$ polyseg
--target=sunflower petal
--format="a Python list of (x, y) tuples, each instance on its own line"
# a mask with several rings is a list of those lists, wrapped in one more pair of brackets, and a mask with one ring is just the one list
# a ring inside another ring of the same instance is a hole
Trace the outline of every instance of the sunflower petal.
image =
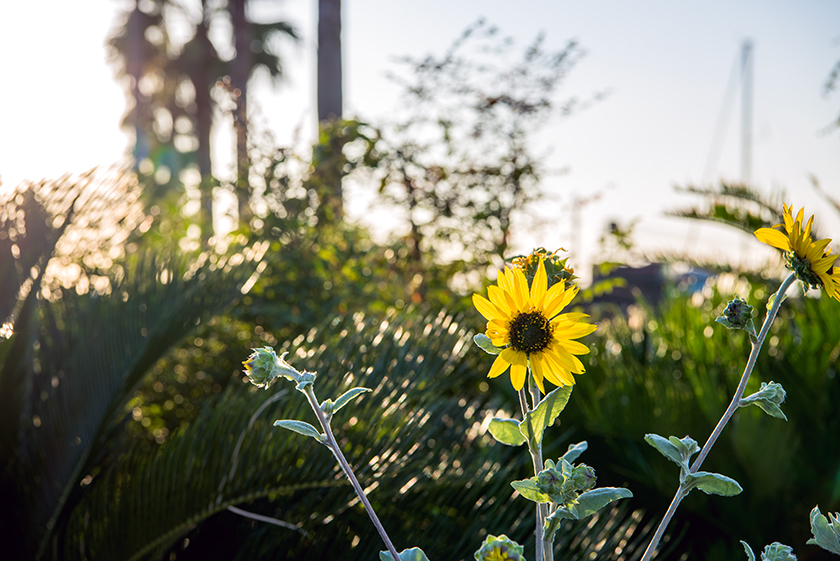
[(544, 376), (541, 359), (538, 354), (534, 354), (529, 357), (529, 362), (531, 367), (531, 371), (534, 377), (536, 384), (542, 393), (546, 394), (543, 382)]
[(511, 366), (511, 382), (515, 390), (518, 391), (522, 389), (527, 375), (527, 368), (523, 365), (515, 364)]
[(597, 325), (583, 323), (565, 324), (565, 325), (560, 322), (556, 325), (552, 320), (552, 324), (554, 327), (554, 336), (556, 340), (569, 339), (576, 339), (587, 335), (593, 332), (597, 329)]
[(550, 364), (550, 368), (552, 375), (561, 383), (557, 385), (574, 385), (575, 383), (574, 379), (570, 372), (567, 369), (563, 367), (559, 357), (555, 352), (545, 352), (543, 355), (544, 359)]
[(547, 276), (543, 262), (541, 260), (537, 268), (530, 290), (530, 301), (532, 306), (538, 306), (546, 293), (547, 287)]
[(764, 243), (785, 251), (791, 251), (791, 246), (789, 237), (776, 230), (768, 228), (760, 228), (753, 233), (759, 240)]
[(583, 355), (588, 354), (592, 351), (585, 345), (576, 341), (563, 339), (555, 339), (555, 342), (561, 346), (570, 353), (574, 355)]
[(516, 269), (511, 269), (508, 274), (509, 280), (512, 276), (512, 282), (514, 287), (513, 294), (514, 299), (520, 306), (519, 310), (524, 310), (528, 305), (530, 295), (528, 288), (527, 280), (523, 272), (518, 268)]
[(491, 302), (495, 304), (500, 310), (510, 315), (517, 309), (514, 301), (506, 291), (494, 285), (490, 285), (488, 288), (488, 293)]
[(481, 295), (474, 293), (472, 297), (473, 304), (480, 313), (488, 320), (507, 318), (509, 315), (502, 312), (497, 306)]
[(500, 375), (506, 371), (511, 364), (504, 359), (500, 353), (496, 358), (488, 374), (487, 378), (494, 378)]

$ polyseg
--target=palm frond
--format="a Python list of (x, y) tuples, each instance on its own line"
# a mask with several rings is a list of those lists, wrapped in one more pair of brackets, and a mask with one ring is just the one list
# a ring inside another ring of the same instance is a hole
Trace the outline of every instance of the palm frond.
[(253, 270), (250, 266), (233, 266), (220, 259), (198, 264), (184, 257), (166, 258), (150, 254), (130, 261), (120, 276), (111, 279), (111, 294), (90, 293), (81, 295), (71, 290), (61, 291), (56, 302), (41, 301), (39, 327), (31, 353), (33, 358), (15, 378), (26, 380), (16, 459), (13, 468), (16, 480), (23, 483), (16, 491), (30, 553), (42, 556), (53, 539), (62, 539), (56, 533), (68, 515), (85, 468), (94, 457), (102, 454), (109, 422), (125, 403), (134, 387), (153, 364), (196, 325), (217, 313), (234, 299)]
[[(526, 476), (529, 465), (521, 451), (495, 444), (486, 432), (489, 415), (496, 414), (490, 395), (469, 389), (485, 375), (465, 353), (470, 348), (469, 333), (454, 318), (442, 314), (426, 317), (337, 318), (289, 345), (296, 367), (320, 372), (316, 384), (319, 398), (334, 397), (352, 386), (368, 386), (374, 390), (341, 412), (335, 422), (339, 440), (380, 517), (399, 548), (418, 545), (434, 558), (469, 558), (487, 532), (512, 534), (525, 542), (533, 532), (533, 504), (516, 497), (508, 482)], [(288, 558), (317, 558), (341, 551), (344, 559), (375, 558), (383, 546), (330, 452), (307, 438), (272, 427), (274, 419), (285, 418), (315, 422), (303, 398), (289, 387), (274, 387), (274, 397), (249, 385), (233, 384), (216, 400), (209, 401), (193, 424), (168, 440), (151, 458), (138, 447), (89, 483), (69, 525), (67, 558), (139, 559), (155, 558), (167, 551), (183, 559), (216, 558), (219, 539), (229, 548), (234, 535), (243, 540), (230, 554), (237, 558), (261, 558), (281, 549)], [(592, 539), (569, 545), (580, 550), (580, 560), (607, 544), (626, 542), (636, 516), (626, 510), (573, 528), (585, 530)], [(230, 505), (266, 514), (300, 528), (301, 532), (236, 518), (224, 512)], [(189, 535), (189, 548), (176, 544)]]
[(766, 196), (758, 190), (745, 185), (722, 182), (716, 189), (692, 186), (675, 188), (679, 192), (699, 196), (705, 200), (705, 206), (694, 206), (665, 213), (671, 216), (716, 222), (730, 226), (751, 234), (758, 228), (782, 222), (781, 195)]

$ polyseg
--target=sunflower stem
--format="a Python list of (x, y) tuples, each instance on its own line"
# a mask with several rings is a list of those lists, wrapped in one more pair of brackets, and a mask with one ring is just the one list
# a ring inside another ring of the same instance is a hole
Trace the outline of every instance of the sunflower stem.
[[(796, 278), (796, 274), (792, 272), (783, 282), (777, 292), (757, 338), (750, 337), (751, 351), (738, 387), (729, 405), (712, 433), (709, 437), (690, 469), (692, 475), (697, 472), (726, 425), (736, 410), (740, 407), (740, 403), (764, 341), (777, 314), (785, 294), (787, 290)], [(687, 493), (680, 485), (668, 510), (659, 525), (641, 561), (650, 561), (664, 533), (678, 506)]]
[(345, 474), (350, 481), (356, 493), (394, 560), (398, 561), (400, 558), (398, 553), (377, 516), (365, 493), (338, 445), (330, 426), (330, 419), (320, 407), (311, 384), (303, 390), (324, 431), (326, 440), (325, 444), (333, 453)]
[[(545, 546), (544, 537), (544, 525), (547, 514), (547, 505), (536, 503), (536, 510), (535, 550), (535, 557), (536, 561), (548, 561), (544, 555)], [(541, 451), (541, 445), (534, 448), (529, 439), (528, 446), (534, 468), (535, 476), (539, 474), (542, 466)], [(518, 391), (518, 395), (524, 420), (530, 410), (524, 386)]]

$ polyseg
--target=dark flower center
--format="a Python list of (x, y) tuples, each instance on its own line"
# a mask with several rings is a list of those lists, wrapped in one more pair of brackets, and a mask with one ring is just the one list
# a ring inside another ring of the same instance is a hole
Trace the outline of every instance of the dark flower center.
[(553, 336), (553, 329), (550, 323), (540, 311), (521, 313), (514, 317), (510, 324), (509, 328), (511, 347), (515, 350), (527, 353), (537, 353), (548, 348)]

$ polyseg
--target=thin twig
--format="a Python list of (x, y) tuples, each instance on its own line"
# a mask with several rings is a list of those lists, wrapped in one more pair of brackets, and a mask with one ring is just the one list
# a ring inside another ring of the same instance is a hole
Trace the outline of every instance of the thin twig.
[(293, 524), (270, 517), (254, 513), (232, 506), (228, 506), (227, 510), (244, 517), (275, 525), (302, 533), (305, 537), (309, 538), (310, 536), (309, 532), (300, 528)]

